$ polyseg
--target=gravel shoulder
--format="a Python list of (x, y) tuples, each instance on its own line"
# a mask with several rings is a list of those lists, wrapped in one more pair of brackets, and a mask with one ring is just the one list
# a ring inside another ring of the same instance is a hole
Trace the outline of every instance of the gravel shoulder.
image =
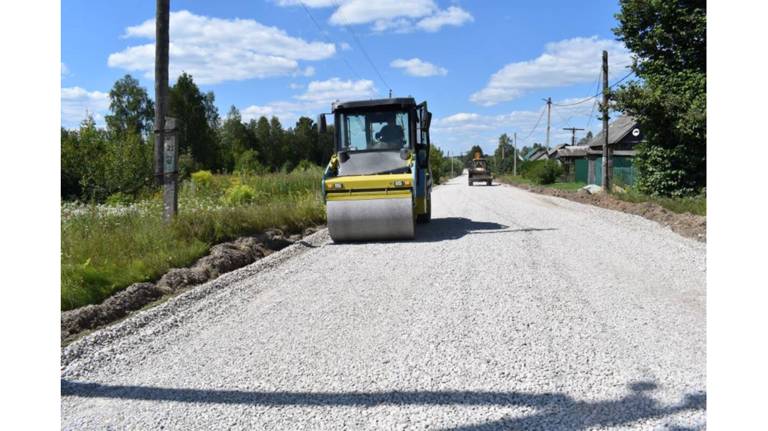
[(433, 223), (419, 226), (415, 241), (336, 245), (331, 243), (325, 230), (258, 261), (72, 343), (62, 351), (62, 429), (458, 429), (702, 429), (706, 427), (705, 243), (682, 237), (648, 219), (504, 186), (468, 187), (464, 176), (433, 190)]

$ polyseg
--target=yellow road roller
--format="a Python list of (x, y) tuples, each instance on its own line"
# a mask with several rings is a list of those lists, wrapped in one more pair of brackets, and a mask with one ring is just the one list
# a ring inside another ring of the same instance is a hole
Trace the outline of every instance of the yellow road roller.
[[(328, 230), (334, 242), (380, 240), (413, 239), (415, 235), (415, 223), (428, 223), (431, 218), (431, 197), (432, 181), (429, 163), (430, 138), (429, 131), (431, 116), (425, 101), (418, 105), (412, 97), (334, 103), (332, 107), (335, 151), (323, 175), (322, 189), (326, 205)], [(319, 126), (322, 131), (326, 127), (325, 115), (319, 117)]]

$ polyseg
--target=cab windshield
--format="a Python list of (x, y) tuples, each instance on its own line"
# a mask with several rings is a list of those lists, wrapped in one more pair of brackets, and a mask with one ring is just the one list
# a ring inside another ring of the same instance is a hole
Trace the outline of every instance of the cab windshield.
[(472, 161), (473, 165), (474, 168), (479, 169), (485, 169), (486, 165), (486, 160), (480, 160), (476, 159)]
[(398, 151), (404, 148), (412, 148), (411, 146), (407, 111), (377, 111), (372, 112), (352, 113), (340, 113), (340, 130), (341, 138), (339, 151), (378, 151), (387, 150)]

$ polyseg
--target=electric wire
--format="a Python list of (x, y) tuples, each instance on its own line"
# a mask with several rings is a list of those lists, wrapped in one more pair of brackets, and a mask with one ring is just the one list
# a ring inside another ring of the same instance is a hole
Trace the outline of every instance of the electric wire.
[(540, 115), (536, 123), (530, 132), (525, 138), (524, 138), (520, 140), (524, 141), (526, 144), (529, 137), (534, 133), (540, 123), (546, 109), (546, 107), (543, 107)]
[[(392, 88), (383, 77), (379, 70), (374, 63), (368, 54), (366, 50), (360, 41), (355, 32), (343, 17), (339, 16), (345, 29), (350, 33), (366, 59), (377, 75), (378, 77), (390, 92), (392, 91)], [(337, 2), (334, 0), (333, 3), (335, 7), (340, 8)]]
[[(589, 128), (593, 119), (595, 110), (599, 103), (597, 99), (595, 99), (592, 105), (592, 108), (585, 129), (589, 131), (590, 130)], [(600, 68), (600, 69), (596, 83), (595, 93), (597, 94), (599, 92), (599, 88), (600, 80), (602, 77), (602, 68)]]
[[(573, 106), (584, 103), (593, 99), (597, 98), (600, 94), (599, 89), (594, 95), (578, 101), (566, 104), (558, 104), (554, 103), (551, 105), (562, 107)], [(614, 87), (622, 82), (635, 72), (631, 71), (629, 73), (613, 84), (609, 85), (609, 89)]]
[[(320, 35), (326, 42), (335, 46), (336, 44), (332, 41), (326, 36), (324, 31), (318, 22), (316, 21), (314, 17), (306, 6), (303, 1), (299, 1), (299, 3), (315, 26), (317, 28)], [(347, 59), (340, 55), (339, 57), (347, 66), (352, 73), (358, 80), (363, 78), (357, 72)]]

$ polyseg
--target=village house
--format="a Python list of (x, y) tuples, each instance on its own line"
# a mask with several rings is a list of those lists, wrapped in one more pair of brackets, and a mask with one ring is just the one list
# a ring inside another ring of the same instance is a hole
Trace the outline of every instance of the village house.
[[(621, 115), (608, 126), (608, 144), (613, 150), (613, 176), (615, 184), (624, 185), (633, 185), (635, 180), (635, 172), (632, 161), (636, 153), (635, 146), (643, 141), (642, 129), (633, 117), (625, 115)], [(602, 131), (585, 145), (575, 146), (567, 146), (560, 148), (553, 154), (553, 158), (557, 159), (564, 168), (564, 181), (570, 181), (583, 182), (589, 184), (602, 185), (602, 150), (604, 135)]]

